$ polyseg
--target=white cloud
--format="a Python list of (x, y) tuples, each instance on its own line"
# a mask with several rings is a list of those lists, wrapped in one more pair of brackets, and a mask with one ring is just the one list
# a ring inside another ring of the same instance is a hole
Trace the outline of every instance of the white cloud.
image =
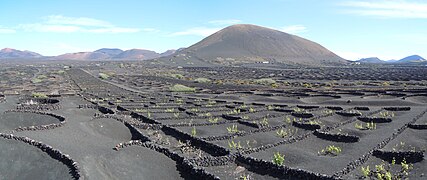
[(2, 28), (0, 26), (0, 34), (6, 34), (15, 33), (16, 31), (14, 29)]
[(416, 2), (412, 2), (405, 0), (390, 0), (384, 1), (386, 0), (376, 1), (371, 0), (369, 1), (366, 0), (362, 1), (348, 1), (340, 4), (345, 7), (351, 8), (344, 12), (354, 14), (365, 16), (371, 16), (383, 18), (423, 18), (421, 19), (427, 18), (427, 3)]
[(281, 31), (292, 34), (296, 34), (304, 32), (307, 32), (307, 28), (305, 26), (301, 25), (289, 25), (291, 26), (286, 26), (278, 29)]
[(172, 33), (171, 36), (183, 36), (188, 35), (201, 36), (205, 37), (210, 35), (220, 30), (222, 28), (217, 28), (199, 27), (194, 27), (196, 28), (191, 28), (183, 31)]
[(100, 20), (90, 18), (80, 17), (76, 18), (72, 17), (65, 17), (61, 15), (54, 15), (43, 18), (45, 21), (41, 23), (26, 24), (22, 24), (18, 26), (20, 28), (26, 31), (33, 32), (44, 32), (67, 33), (82, 32), (91, 33), (133, 33), (138, 32), (141, 30), (136, 28), (132, 28), (118, 27), (108, 22)]
[(83, 30), (83, 32), (100, 33), (132, 33), (139, 32), (140, 30), (136, 28), (128, 28), (112, 27), (108, 27), (110, 28), (105, 28), (91, 29), (87, 29)]
[(113, 25), (111, 23), (104, 21), (101, 20), (84, 17), (65, 17), (61, 15), (52, 15), (44, 18), (46, 23), (48, 24), (63, 25), (70, 25), (83, 26), (102, 27), (113, 27)]
[(20, 28), (26, 31), (45, 32), (62, 32), (66, 33), (77, 32), (82, 30), (83, 29), (77, 26), (63, 25), (49, 25), (37, 23), (33, 24), (23, 24), (19, 25)]
[(223, 20), (213, 20), (208, 22), (209, 24), (218, 25), (229, 25), (241, 23), (243, 21), (236, 19), (225, 19)]

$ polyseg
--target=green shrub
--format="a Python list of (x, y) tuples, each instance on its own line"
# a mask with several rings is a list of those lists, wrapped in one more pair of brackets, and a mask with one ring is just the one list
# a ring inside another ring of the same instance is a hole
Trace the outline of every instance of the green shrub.
[(269, 125), (269, 121), (267, 117), (265, 117), (261, 120), (260, 124), (264, 127), (268, 126)]
[(373, 122), (368, 123), (370, 122), (366, 123), (366, 126), (362, 126), (364, 125), (362, 124), (355, 123), (355, 128), (361, 130), (375, 130), (376, 128), (376, 124)]
[(32, 96), (34, 98), (47, 98), (48, 96), (46, 94), (42, 93), (32, 93), (31, 97)]
[(54, 73), (58, 74), (65, 74), (65, 71), (63, 70), (59, 70)]
[(261, 78), (263, 79), (259, 79), (255, 80), (256, 85), (257, 84), (266, 85), (271, 85), (276, 83), (276, 81), (270, 78)]
[(185, 77), (183, 75), (179, 74), (171, 74), (171, 77), (178, 79), (184, 79)]
[(217, 123), (219, 119), (220, 118), (217, 118), (209, 117), (208, 122), (213, 123)]
[[(405, 159), (400, 163), (401, 167), (400, 171), (399, 171), (394, 174), (392, 172), (392, 168), (397, 165), (394, 157), (393, 160), (391, 164), (386, 164), (383, 160), (381, 164), (377, 165), (376, 164), (374, 169), (370, 170), (369, 166), (365, 167), (361, 166), (361, 173), (363, 178), (368, 179), (376, 179), (387, 180), (404, 179), (408, 179), (409, 173), (413, 168), (413, 164), (407, 164)], [(397, 170), (396, 168), (393, 169)]]
[(35, 84), (36, 83), (40, 83), (44, 81), (38, 78), (34, 78), (30, 81)]
[(45, 75), (39, 75), (38, 74), (37, 79), (46, 79), (48, 77)]
[(195, 82), (200, 83), (209, 83), (212, 81), (210, 79), (204, 78), (198, 78), (194, 80)]
[(276, 154), (275, 152), (273, 158), (272, 162), (277, 165), (280, 166), (282, 166), (284, 163), (284, 155), (281, 155), (278, 151)]
[(195, 92), (195, 88), (188, 87), (180, 84), (175, 84), (174, 86), (170, 87), (170, 91), (175, 92)]
[(242, 145), (241, 147), (241, 142), (240, 141), (236, 142), (233, 140), (229, 141), (228, 140), (228, 145), (230, 149), (237, 149), (235, 150), (243, 149)]
[(110, 76), (104, 73), (99, 73), (98, 76), (99, 74), (99, 78), (104, 79), (104, 80), (109, 78)]
[(369, 166), (365, 167), (363, 167), (362, 165), (361, 170), (363, 177), (368, 178), (370, 175), (370, 167)]
[(340, 147), (332, 145), (327, 146), (324, 150), (323, 148), (320, 152), (317, 153), (320, 155), (328, 155), (335, 156), (339, 155), (342, 151), (342, 149)]
[(195, 127), (193, 127), (191, 131), (191, 135), (194, 136), (198, 135), (197, 134), (197, 131)]
[(233, 125), (230, 127), (225, 128), (227, 129), (228, 133), (235, 134), (233, 133), (238, 133), (239, 131), (237, 127), (237, 125)]
[(294, 130), (290, 129), (284, 129), (283, 128), (279, 129), (277, 132), (276, 130), (276, 135), (279, 137), (284, 138), (292, 135), (296, 133), (297, 131), (297, 129)]

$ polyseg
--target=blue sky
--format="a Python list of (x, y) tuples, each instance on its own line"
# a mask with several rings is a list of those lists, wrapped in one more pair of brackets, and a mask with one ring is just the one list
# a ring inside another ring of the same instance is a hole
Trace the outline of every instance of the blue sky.
[(300, 36), (319, 43), (341, 56), (348, 59), (355, 59), (375, 56), (385, 59), (399, 59), (407, 55), (418, 54), (427, 58), (427, 1), (417, 0), (156, 0), (124, 0), (120, 1), (98, 0), (71, 0), (67, 1), (49, 0), (2, 0), (0, 7), (0, 48), (11, 48), (34, 51), (46, 55), (57, 55), (69, 52), (90, 51), (105, 47), (126, 49), (137, 48), (154, 50), (160, 52), (171, 49), (189, 46), (220, 29), (233, 24), (254, 24), (272, 28)]

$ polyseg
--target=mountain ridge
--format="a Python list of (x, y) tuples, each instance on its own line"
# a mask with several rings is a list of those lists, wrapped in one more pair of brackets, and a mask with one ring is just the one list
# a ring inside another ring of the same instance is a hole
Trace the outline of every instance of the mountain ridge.
[(354, 62), (365, 63), (369, 63), (376, 64), (380, 63), (397, 64), (417, 63), (423, 62), (427, 62), (427, 60), (422, 57), (418, 55), (411, 55), (406, 57), (405, 57), (399, 60), (382, 60), (376, 57), (365, 58), (359, 59), (361, 60), (357, 60)]
[(123, 50), (116, 48), (102, 48), (94, 51), (82, 52), (77, 52), (67, 53), (55, 56), (44, 56), (40, 54), (34, 52), (28, 51), (23, 51), (10, 48), (5, 48), (0, 51), (0, 59), (34, 59), (57, 60), (78, 60), (82, 61), (87, 60), (144, 60), (162, 57), (167, 56), (171, 54), (176, 52), (176, 50), (168, 50), (162, 53), (158, 53), (154, 51), (142, 49), (135, 49)]
[(35, 52), (25, 50), (23, 51), (10, 48), (5, 48), (0, 50), (0, 57), (1, 59), (10, 58), (38, 58), (43, 57), (42, 55)]

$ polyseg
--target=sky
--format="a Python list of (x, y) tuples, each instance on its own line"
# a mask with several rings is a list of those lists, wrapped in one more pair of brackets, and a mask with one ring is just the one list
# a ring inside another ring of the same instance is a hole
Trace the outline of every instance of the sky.
[(119, 1), (107, 0), (2, 0), (0, 7), (0, 48), (10, 48), (33, 51), (48, 56), (58, 55), (71, 52), (91, 51), (102, 48), (118, 48), (126, 50), (134, 48), (154, 50), (158, 52), (190, 46), (222, 28), (235, 24), (253, 24), (271, 28), (306, 38), (320, 44), (344, 58), (352, 60), (368, 57), (378, 57), (382, 59), (400, 59), (406, 56), (416, 54), (427, 57), (427, 1), (423, 0), (123, 0)]

